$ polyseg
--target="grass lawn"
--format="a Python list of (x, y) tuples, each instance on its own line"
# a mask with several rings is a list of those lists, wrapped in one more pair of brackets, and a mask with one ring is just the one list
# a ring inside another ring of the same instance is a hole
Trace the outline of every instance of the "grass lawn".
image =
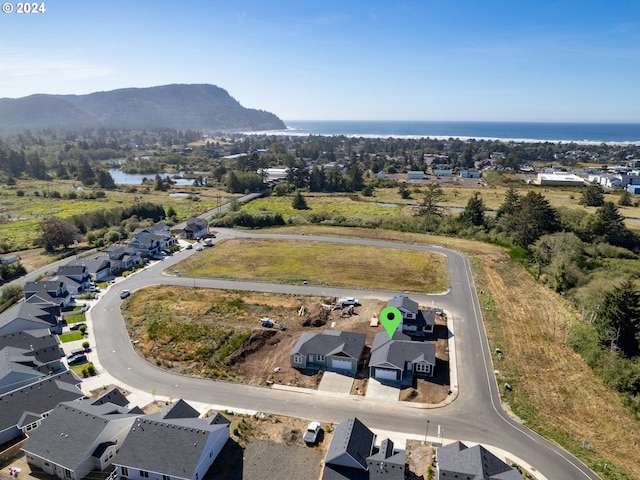
[(418, 292), (437, 293), (446, 290), (449, 284), (447, 260), (444, 256), (428, 252), (296, 240), (250, 239), (232, 239), (200, 252), (171, 269), (179, 270), (182, 276), (187, 276), (249, 280), (254, 279), (267, 282), (297, 284), (306, 281), (310, 284), (403, 292)]
[(78, 314), (74, 314), (65, 316), (65, 321), (66, 321), (68, 325), (75, 324), (73, 323), (85, 322), (86, 318), (84, 311), (83, 313)]
[(82, 333), (78, 331), (79, 332), (72, 332), (59, 335), (59, 338), (61, 343), (65, 343), (84, 339)]

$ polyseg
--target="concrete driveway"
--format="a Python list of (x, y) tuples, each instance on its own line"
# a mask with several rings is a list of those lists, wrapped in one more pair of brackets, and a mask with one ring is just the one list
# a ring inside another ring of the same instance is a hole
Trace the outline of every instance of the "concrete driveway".
[(325, 371), (318, 387), (318, 392), (346, 395), (350, 395), (352, 385), (354, 378), (349, 376), (333, 372)]
[(397, 402), (399, 399), (400, 388), (383, 384), (376, 379), (370, 378), (369, 379), (365, 396), (367, 400), (386, 402)]

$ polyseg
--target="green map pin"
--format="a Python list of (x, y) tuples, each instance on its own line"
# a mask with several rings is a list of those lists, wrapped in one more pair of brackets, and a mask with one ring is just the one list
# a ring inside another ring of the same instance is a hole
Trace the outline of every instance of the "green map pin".
[(380, 318), (381, 322), (388, 334), (390, 339), (391, 339), (402, 319), (402, 315), (399, 309), (395, 307), (386, 307), (381, 311)]

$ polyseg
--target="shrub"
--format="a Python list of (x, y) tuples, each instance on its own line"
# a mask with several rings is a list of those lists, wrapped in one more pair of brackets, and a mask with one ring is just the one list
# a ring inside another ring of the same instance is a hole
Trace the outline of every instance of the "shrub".
[(82, 347), (86, 350), (88, 350), (90, 346), (90, 343), (88, 341), (84, 341), (82, 344)]

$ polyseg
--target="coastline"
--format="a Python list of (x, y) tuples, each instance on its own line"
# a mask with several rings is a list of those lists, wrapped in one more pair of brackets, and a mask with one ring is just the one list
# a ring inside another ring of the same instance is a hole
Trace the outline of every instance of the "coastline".
[(524, 122), (479, 122), (383, 121), (307, 121), (286, 120), (287, 130), (240, 132), (247, 134), (285, 136), (344, 136), (350, 138), (386, 138), (411, 139), (427, 138), (437, 140), (457, 139), (463, 141), (469, 140), (526, 143), (555, 143), (585, 145), (595, 145), (605, 143), (611, 145), (640, 145), (640, 123), (586, 123)]

